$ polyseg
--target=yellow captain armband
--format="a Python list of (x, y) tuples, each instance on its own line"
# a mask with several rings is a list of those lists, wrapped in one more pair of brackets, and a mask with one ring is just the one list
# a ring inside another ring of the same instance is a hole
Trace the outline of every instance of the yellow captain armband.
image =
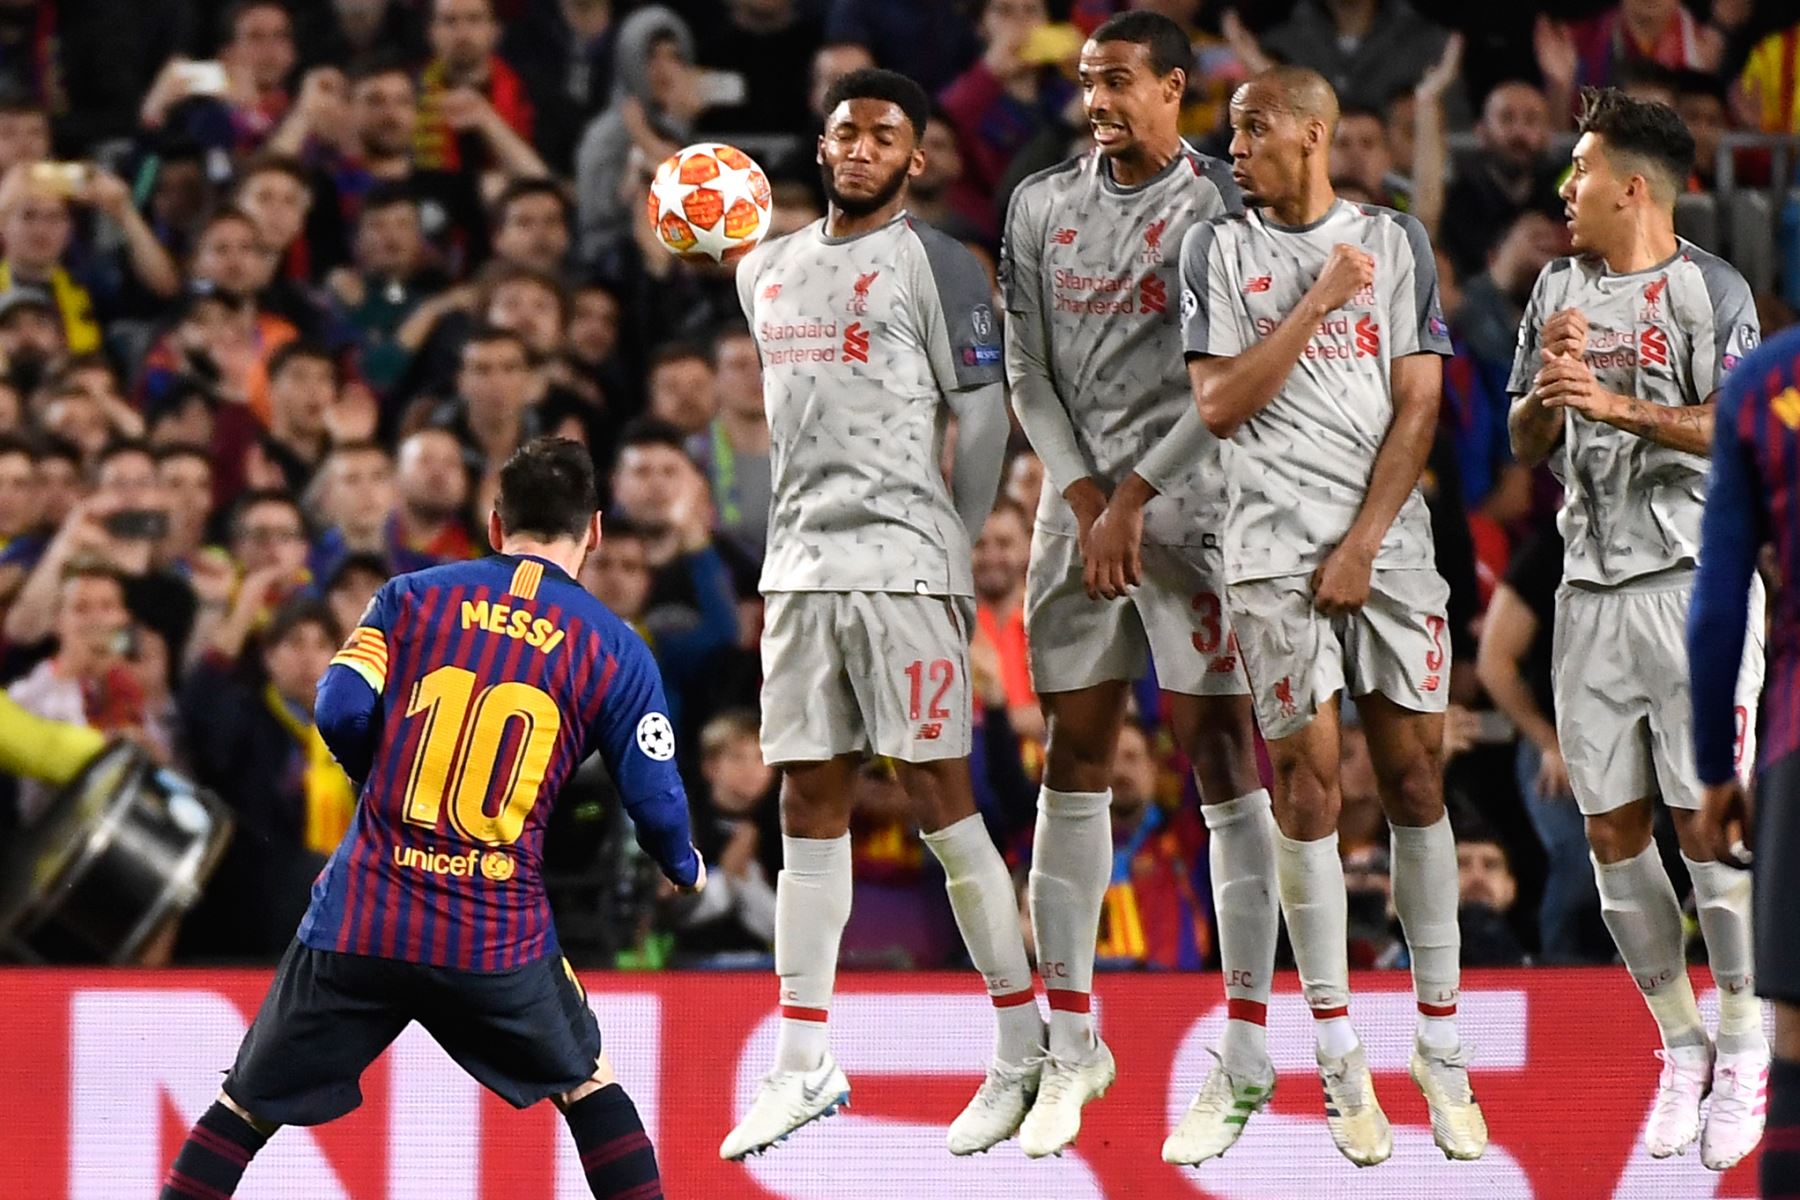
[(378, 693), (384, 692), (388, 665), (388, 651), (384, 633), (380, 630), (365, 626), (359, 626), (351, 632), (343, 646), (331, 661), (332, 665), (343, 665), (355, 671)]

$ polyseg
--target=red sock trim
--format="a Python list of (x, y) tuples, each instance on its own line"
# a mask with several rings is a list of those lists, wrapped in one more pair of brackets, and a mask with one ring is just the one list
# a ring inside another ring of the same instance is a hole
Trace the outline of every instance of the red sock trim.
[(780, 1014), (783, 1019), (813, 1022), (823, 1024), (828, 1021), (828, 1009), (785, 1005), (780, 1005)]
[(1241, 1021), (1261, 1026), (1266, 1026), (1266, 1003), (1240, 998), (1227, 998), (1227, 1016), (1229, 1020)]
[(1347, 1005), (1331, 1007), (1316, 1007), (1312, 1009), (1312, 1014), (1316, 1020), (1320, 1021), (1348, 1017), (1348, 1009)]
[(660, 1179), (654, 1179), (615, 1194), (612, 1200), (662, 1200), (664, 1194)]
[(1421, 1001), (1417, 1005), (1419, 1013), (1427, 1017), (1436, 1018), (1444, 1018), (1456, 1016), (1457, 1006), (1455, 1002), (1445, 1005), (1431, 1004)]
[(248, 1150), (201, 1126), (197, 1126), (190, 1132), (189, 1140), (201, 1148), (241, 1168), (247, 1168), (251, 1155)]
[(1011, 992), (991, 995), (991, 1000), (994, 1007), (999, 1008), (1010, 1008), (1033, 1003), (1035, 998), (1033, 988), (1026, 988)]
[(190, 1177), (172, 1168), (167, 1180), (167, 1185), (182, 1194), (193, 1197), (197, 1200), (230, 1200), (227, 1194)]
[(1046, 987), (1046, 994), (1049, 1006), (1052, 1011), (1059, 1011), (1085, 1014), (1090, 1011), (1090, 993), (1063, 989), (1054, 989)]
[(634, 1130), (588, 1150), (580, 1156), (584, 1172), (591, 1173), (633, 1153), (653, 1148), (646, 1133), (640, 1130)]

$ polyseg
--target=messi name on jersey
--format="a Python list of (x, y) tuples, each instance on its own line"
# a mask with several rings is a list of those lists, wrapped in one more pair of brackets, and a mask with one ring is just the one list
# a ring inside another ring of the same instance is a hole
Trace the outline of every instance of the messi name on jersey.
[(483, 600), (463, 600), (460, 611), (460, 625), (463, 630), (482, 629), (489, 633), (524, 641), (529, 646), (547, 653), (555, 649), (565, 639), (565, 632), (547, 619), (535, 616), (529, 610)]

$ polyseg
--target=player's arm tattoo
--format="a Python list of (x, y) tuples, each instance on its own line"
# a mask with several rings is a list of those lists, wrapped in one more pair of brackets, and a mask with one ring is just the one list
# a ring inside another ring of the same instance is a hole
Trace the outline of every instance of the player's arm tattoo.
[(1512, 451), (1516, 460), (1527, 467), (1534, 467), (1544, 461), (1562, 438), (1565, 426), (1563, 413), (1559, 410), (1547, 408), (1540, 402), (1535, 389), (1516, 399), (1509, 413), (1508, 428)]
[(1716, 393), (1703, 403), (1676, 407), (1662, 405), (1620, 395), (1616, 409), (1601, 416), (1601, 420), (1623, 430), (1661, 445), (1696, 455), (1709, 455), (1713, 437), (1716, 408)]

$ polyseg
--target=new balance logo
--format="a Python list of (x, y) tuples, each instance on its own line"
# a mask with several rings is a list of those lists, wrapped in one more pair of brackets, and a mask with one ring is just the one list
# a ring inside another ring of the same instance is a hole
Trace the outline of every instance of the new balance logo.
[(917, 733), (918, 739), (922, 741), (933, 741), (939, 739), (942, 733), (943, 725), (939, 722), (929, 722), (919, 725)]
[(1380, 352), (1380, 326), (1371, 316), (1365, 315), (1357, 319), (1355, 327), (1355, 349), (1358, 357), (1369, 357), (1378, 356)]
[(766, 301), (773, 301), (778, 297), (782, 289), (782, 284), (778, 282), (768, 284), (761, 290), (761, 298)]
[(1669, 359), (1669, 346), (1666, 335), (1659, 326), (1651, 325), (1642, 330), (1639, 337), (1639, 358), (1644, 365), (1667, 366)]
[(1064, 227), (1055, 230), (1051, 236), (1050, 241), (1056, 245), (1066, 246), (1073, 245), (1076, 239), (1077, 229)]
[(1243, 290), (1245, 294), (1258, 294), (1268, 292), (1272, 285), (1272, 276), (1267, 275), (1253, 277), (1246, 281)]
[(865, 363), (869, 362), (870, 334), (857, 322), (853, 322), (845, 328), (841, 352), (842, 359), (847, 362), (856, 362)]

